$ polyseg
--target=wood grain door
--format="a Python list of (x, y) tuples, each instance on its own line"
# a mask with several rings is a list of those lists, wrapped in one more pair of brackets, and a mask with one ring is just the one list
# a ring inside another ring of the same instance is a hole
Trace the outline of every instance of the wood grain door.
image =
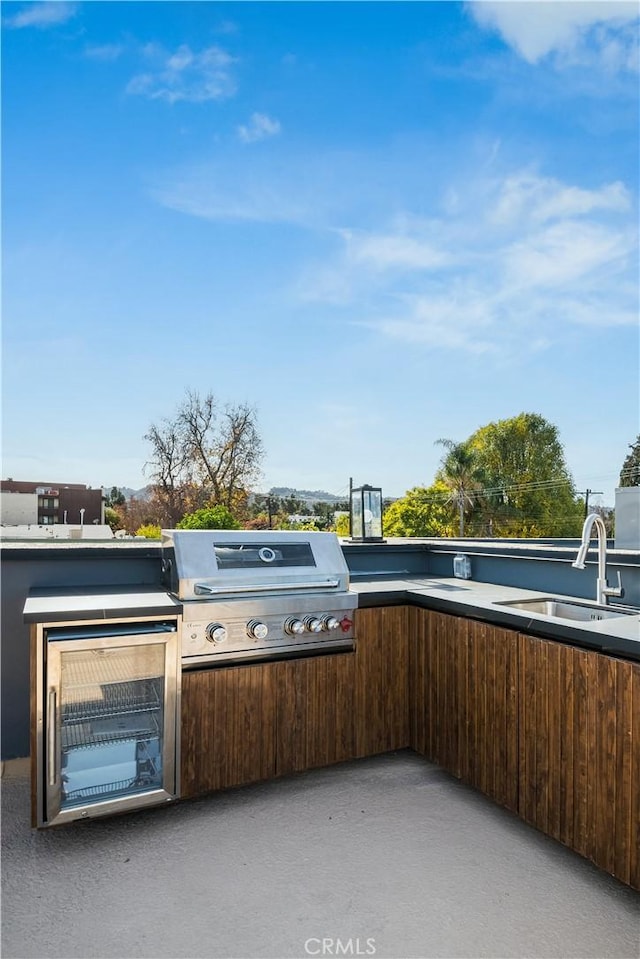
[(275, 777), (276, 664), (253, 665), (184, 672), (182, 678), (181, 795), (187, 797), (202, 793)]
[(317, 656), (282, 662), (275, 665), (277, 711), (276, 722), (276, 774), (281, 775), (340, 762), (354, 757), (354, 695), (355, 653), (349, 652), (332, 655)]
[(409, 608), (405, 606), (380, 608), (359, 609), (356, 614), (356, 650), (354, 700), (353, 705), (355, 721), (355, 755), (360, 758), (409, 746), (409, 699), (408, 692)]
[(591, 651), (586, 651), (531, 637), (520, 636), (520, 689), (519, 724), (520, 778), (519, 811), (523, 819), (567, 845), (628, 884), (640, 889), (640, 666)]
[(459, 778), (478, 788), (502, 805), (516, 811), (518, 799), (517, 682), (518, 635), (511, 631), (460, 617), (414, 608), (411, 612), (411, 637), (409, 661), (410, 713), (410, 739), (412, 747)]
[(386, 607), (358, 610), (356, 614), (356, 648), (354, 653), (309, 658), (277, 664), (278, 709), (276, 751), (278, 775), (407, 747), (409, 743), (408, 679), (408, 607)]

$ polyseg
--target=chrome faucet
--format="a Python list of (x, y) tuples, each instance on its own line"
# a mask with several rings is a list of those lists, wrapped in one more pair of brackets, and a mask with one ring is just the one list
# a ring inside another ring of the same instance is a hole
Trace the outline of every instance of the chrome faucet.
[(624, 590), (621, 584), (620, 570), (617, 574), (618, 582), (618, 587), (608, 587), (606, 575), (606, 542), (607, 536), (605, 524), (601, 517), (596, 513), (591, 513), (585, 519), (582, 532), (582, 541), (575, 560), (572, 565), (575, 568), (584, 569), (586, 557), (592, 533), (592, 529), (595, 524), (598, 536), (598, 573), (596, 599), (598, 604), (606, 605), (609, 596), (618, 597), (624, 597)]

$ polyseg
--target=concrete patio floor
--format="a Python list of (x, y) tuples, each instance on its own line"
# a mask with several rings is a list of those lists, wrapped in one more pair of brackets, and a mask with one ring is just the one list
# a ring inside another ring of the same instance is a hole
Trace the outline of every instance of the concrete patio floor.
[(640, 896), (411, 752), (400, 752), (122, 817), (80, 823), (47, 832), (32, 832), (29, 823), (29, 785), (24, 771), (9, 764), (2, 782), (2, 955), (4, 959), (93, 957), (246, 959), (368, 954), (385, 959), (404, 957), (636, 957), (640, 956)]

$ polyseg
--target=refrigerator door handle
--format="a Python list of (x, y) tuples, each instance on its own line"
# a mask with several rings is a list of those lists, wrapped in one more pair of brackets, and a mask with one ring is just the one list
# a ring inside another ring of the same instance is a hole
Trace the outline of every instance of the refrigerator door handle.
[(55, 785), (56, 781), (56, 772), (57, 758), (56, 751), (57, 747), (56, 710), (56, 689), (50, 688), (48, 695), (48, 754), (47, 759), (48, 779), (49, 785)]

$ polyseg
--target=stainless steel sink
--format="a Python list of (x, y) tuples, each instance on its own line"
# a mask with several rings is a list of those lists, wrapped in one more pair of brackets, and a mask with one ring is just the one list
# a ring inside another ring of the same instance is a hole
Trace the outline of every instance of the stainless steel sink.
[(563, 619), (586, 622), (612, 619), (632, 615), (640, 615), (640, 611), (619, 609), (591, 604), (574, 602), (555, 597), (546, 597), (537, 599), (499, 602), (494, 604), (524, 611)]

